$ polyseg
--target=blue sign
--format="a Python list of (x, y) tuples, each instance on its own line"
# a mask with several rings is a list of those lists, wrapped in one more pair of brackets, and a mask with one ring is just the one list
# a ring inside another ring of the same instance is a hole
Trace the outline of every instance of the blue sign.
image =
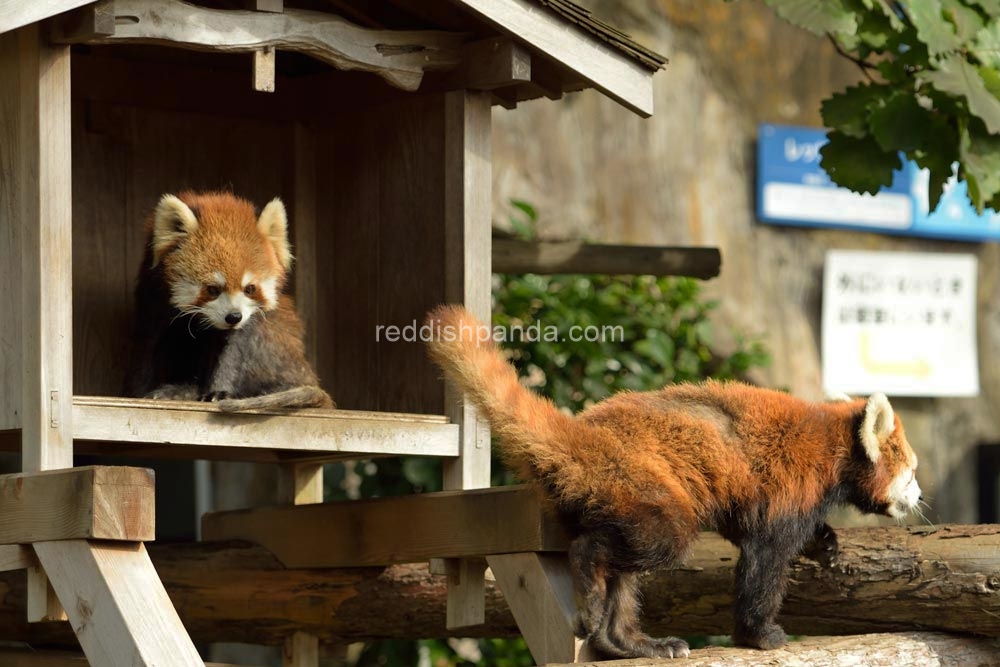
[(946, 185), (937, 209), (928, 211), (928, 173), (907, 160), (895, 174), (892, 184), (873, 195), (855, 193), (834, 184), (820, 165), (820, 148), (827, 142), (825, 130), (765, 124), (760, 127), (757, 156), (757, 218), (768, 223), (870, 230), (903, 235), (971, 241), (1000, 240), (1000, 215), (988, 209), (979, 215), (968, 200), (966, 184), (953, 176)]

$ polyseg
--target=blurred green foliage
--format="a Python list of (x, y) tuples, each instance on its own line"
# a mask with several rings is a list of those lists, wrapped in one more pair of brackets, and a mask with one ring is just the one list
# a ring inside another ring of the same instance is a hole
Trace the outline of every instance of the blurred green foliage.
[[(721, 354), (714, 346), (712, 314), (719, 304), (703, 297), (697, 279), (647, 276), (564, 275), (497, 275), (493, 277), (493, 324), (505, 333), (504, 349), (528, 386), (575, 412), (620, 390), (648, 391), (670, 383), (741, 377), (752, 368), (766, 365), (771, 361), (761, 341), (738, 334), (732, 335), (732, 348)], [(519, 640), (479, 640), (470, 647), (469, 640), (378, 641), (368, 644), (355, 664), (359, 667), (456, 667), (470, 665), (520, 667), (534, 664), (523, 641)], [(441, 490), (441, 464), (439, 460), (416, 457), (329, 465), (326, 469), (327, 500), (385, 496)], [(515, 201), (511, 221), (516, 237), (531, 239), (537, 212), (528, 203)], [(516, 481), (495, 459), (492, 472), (494, 486)]]

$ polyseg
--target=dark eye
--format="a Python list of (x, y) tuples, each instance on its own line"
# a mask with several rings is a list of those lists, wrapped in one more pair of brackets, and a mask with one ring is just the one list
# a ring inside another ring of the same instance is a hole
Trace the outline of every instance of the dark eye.
[(255, 295), (257, 291), (257, 286), (253, 284), (249, 284), (244, 287), (244, 294), (249, 297), (251, 297)]
[(220, 295), (222, 290), (220, 286), (214, 285), (205, 285), (205, 292), (209, 297), (214, 298)]

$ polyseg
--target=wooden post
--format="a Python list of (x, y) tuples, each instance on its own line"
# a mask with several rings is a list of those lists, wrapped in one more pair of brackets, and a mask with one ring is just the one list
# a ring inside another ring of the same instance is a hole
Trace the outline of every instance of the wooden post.
[[(18, 101), (5, 109), (9, 114), (2, 119), (4, 141), (13, 155), (10, 173), (4, 173), (4, 194), (11, 199), (4, 207), (6, 223), (16, 226), (20, 242), (10, 269), (19, 270), (20, 306), (13, 320), (20, 320), (22, 471), (31, 472), (72, 466), (72, 376), (71, 179), (70, 46), (49, 46), (41, 36), (38, 23), (1, 36), (3, 56), (0, 60), (0, 97)], [(66, 619), (63, 611), (40, 569), (29, 568), (28, 620)]]
[[(279, 502), (299, 505), (304, 504), (323, 503), (323, 465), (319, 463), (303, 463), (301, 464), (286, 464), (282, 466), (279, 479)], [(286, 639), (282, 655), (282, 667), (319, 667), (319, 641), (318, 636), (302, 632), (296, 632)]]
[[(491, 240), (491, 98), (489, 93), (456, 91), (445, 94), (445, 221), (446, 301), (463, 304), (484, 322), (490, 322)], [(471, 404), (465, 401), (455, 387), (449, 383), (446, 387), (446, 408), (448, 416), (460, 427), (460, 456), (444, 465), (444, 489), (476, 489), (490, 486), (490, 436), (488, 426)], [(485, 565), (480, 560), (448, 560), (446, 566), (449, 582), (447, 624), (450, 629), (483, 623), (485, 617), (484, 584)]]

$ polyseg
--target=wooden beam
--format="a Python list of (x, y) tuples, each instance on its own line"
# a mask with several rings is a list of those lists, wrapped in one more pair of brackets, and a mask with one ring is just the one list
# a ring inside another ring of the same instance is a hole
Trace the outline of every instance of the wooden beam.
[[(279, 502), (291, 503), (295, 505), (301, 505), (319, 503), (323, 502), (323, 464), (309, 464), (287, 464), (282, 467), (279, 474)], [(290, 637), (286, 638), (282, 653), (282, 667), (319, 667), (320, 652), (319, 647), (319, 638), (314, 634), (296, 631)]]
[[(91, 665), (83, 655), (69, 651), (47, 650), (35, 648), (24, 648), (0, 647), (0, 663), (6, 667), (91, 667)], [(239, 666), (214, 662), (205, 663), (205, 667), (251, 667), (247, 665)]]
[(29, 2), (22, 0), (0, 0), (0, 33), (4, 33), (48, 18), (58, 13), (65, 12), (90, 3), (95, 0), (33, 0)]
[(595, 87), (641, 116), (647, 117), (653, 114), (653, 72), (556, 15), (539, 7), (529, 0), (456, 0), (456, 4), (463, 5), (516, 38), (523, 41), (587, 80)]
[(0, 548), (0, 572), (4, 572), (14, 570), (27, 569), (39, 566), (33, 550), (30, 546), (16, 545), (2, 545)]
[(246, 0), (246, 5), (248, 10), (276, 13), (280, 13), (284, 11), (283, 0)]
[[(316, 634), (324, 644), (364, 641), (376, 638), (443, 638), (455, 635), (446, 627), (446, 577), (430, 575), (427, 563), (362, 568), (288, 569), (263, 547), (246, 542), (149, 545), (150, 555), (188, 631), (197, 642), (236, 641), (280, 646), (296, 631)], [(790, 634), (856, 634), (924, 629), (1000, 637), (1000, 591), (994, 578), (1000, 569), (1000, 525), (984, 526), (939, 526), (936, 531), (896, 527), (839, 530), (841, 556), (832, 567), (803, 557), (793, 561), (793, 576), (780, 621)], [(695, 542), (689, 559), (676, 571), (655, 573), (643, 580), (644, 629), (655, 636), (731, 634), (732, 628), (734, 548), (715, 534), (705, 534)], [(0, 640), (19, 640), (41, 645), (74, 641), (66, 625), (24, 623), (24, 577), (18, 572), (0, 573)], [(487, 580), (486, 623), (465, 629), (465, 637), (511, 637), (520, 634), (507, 602), (494, 581)]]
[(528, 242), (511, 239), (493, 239), (493, 270), (498, 273), (536, 273), (541, 274), (578, 273), (686, 276), (707, 279), (720, 275), (721, 255), (717, 248), (636, 246), (587, 244), (582, 242)]
[(90, 663), (102, 667), (151, 667), (165, 665), (176, 667), (204, 667), (204, 663), (187, 634), (164, 588), (157, 575), (142, 543), (98, 543), (81, 540), (35, 543), (35, 550), (60, 599), (65, 601), (70, 623)]
[(101, 0), (98, 2), (54, 17), (49, 23), (49, 35), (51, 40), (56, 43), (66, 44), (81, 43), (100, 37), (108, 37), (115, 34), (115, 21), (114, 0)]
[(337, 455), (385, 455), (456, 456), (458, 452), (458, 427), (437, 416), (338, 410), (262, 411), (234, 414), (222, 413), (209, 403), (92, 397), (76, 397), (74, 401), (74, 438), (82, 440), (170, 445), (171, 449), (190, 449), (193, 454), (200, 447), (232, 450), (238, 459), (241, 450), (265, 449), (293, 455), (331, 458)]
[[(490, 237), (490, 219), (492, 207), (491, 130), (490, 93), (456, 91), (445, 94), (445, 254), (445, 301), (464, 304), (471, 312), (488, 320), (491, 306)], [(490, 486), (490, 436), (488, 424), (455, 385), (445, 383), (445, 404), (449, 417), (459, 428), (460, 451), (458, 459), (444, 463), (444, 489), (478, 489)], [(484, 617), (484, 587), (485, 565), (480, 561), (453, 561), (445, 563), (449, 584), (448, 625), (451, 629), (481, 624)], [(512, 49), (506, 52), (513, 58), (518, 54)], [(450, 554), (432, 553), (428, 556), (444, 556)]]
[(286, 9), (283, 13), (209, 9), (174, 0), (115, 0), (116, 30), (112, 36), (97, 36), (84, 42), (90, 44), (128, 43), (147, 44), (171, 44), (177, 47), (216, 52), (255, 52), (268, 48), (301, 52), (340, 69), (372, 72), (396, 88), (411, 91), (418, 89), (425, 71), (452, 68), (460, 62), (460, 47), (466, 39), (464, 35), (439, 31), (377, 31), (360, 28), (333, 14), (303, 10)]
[(140, 468), (97, 466), (89, 466), (44, 472), (0, 475), (0, 544), (26, 544), (44, 541), (71, 539), (101, 539), (131, 541), (154, 540), (154, 484), (152, 471)]
[(207, 514), (202, 519), (202, 537), (205, 541), (239, 539), (249, 540), (264, 546), (288, 567), (352, 567), (423, 561), (433, 557), (456, 558), (528, 551), (548, 551), (565, 549), (566, 539), (561, 528), (543, 515), (534, 491), (527, 487), (505, 487), (461, 492), (450, 491), (399, 497), (311, 505), (266, 507)]
[(443, 75), (435, 84), (434, 88), (445, 89), (492, 90), (531, 81), (532, 75), (532, 60), (529, 52), (512, 39), (504, 38), (490, 38), (467, 44), (462, 48), (462, 61), (456, 68)]

